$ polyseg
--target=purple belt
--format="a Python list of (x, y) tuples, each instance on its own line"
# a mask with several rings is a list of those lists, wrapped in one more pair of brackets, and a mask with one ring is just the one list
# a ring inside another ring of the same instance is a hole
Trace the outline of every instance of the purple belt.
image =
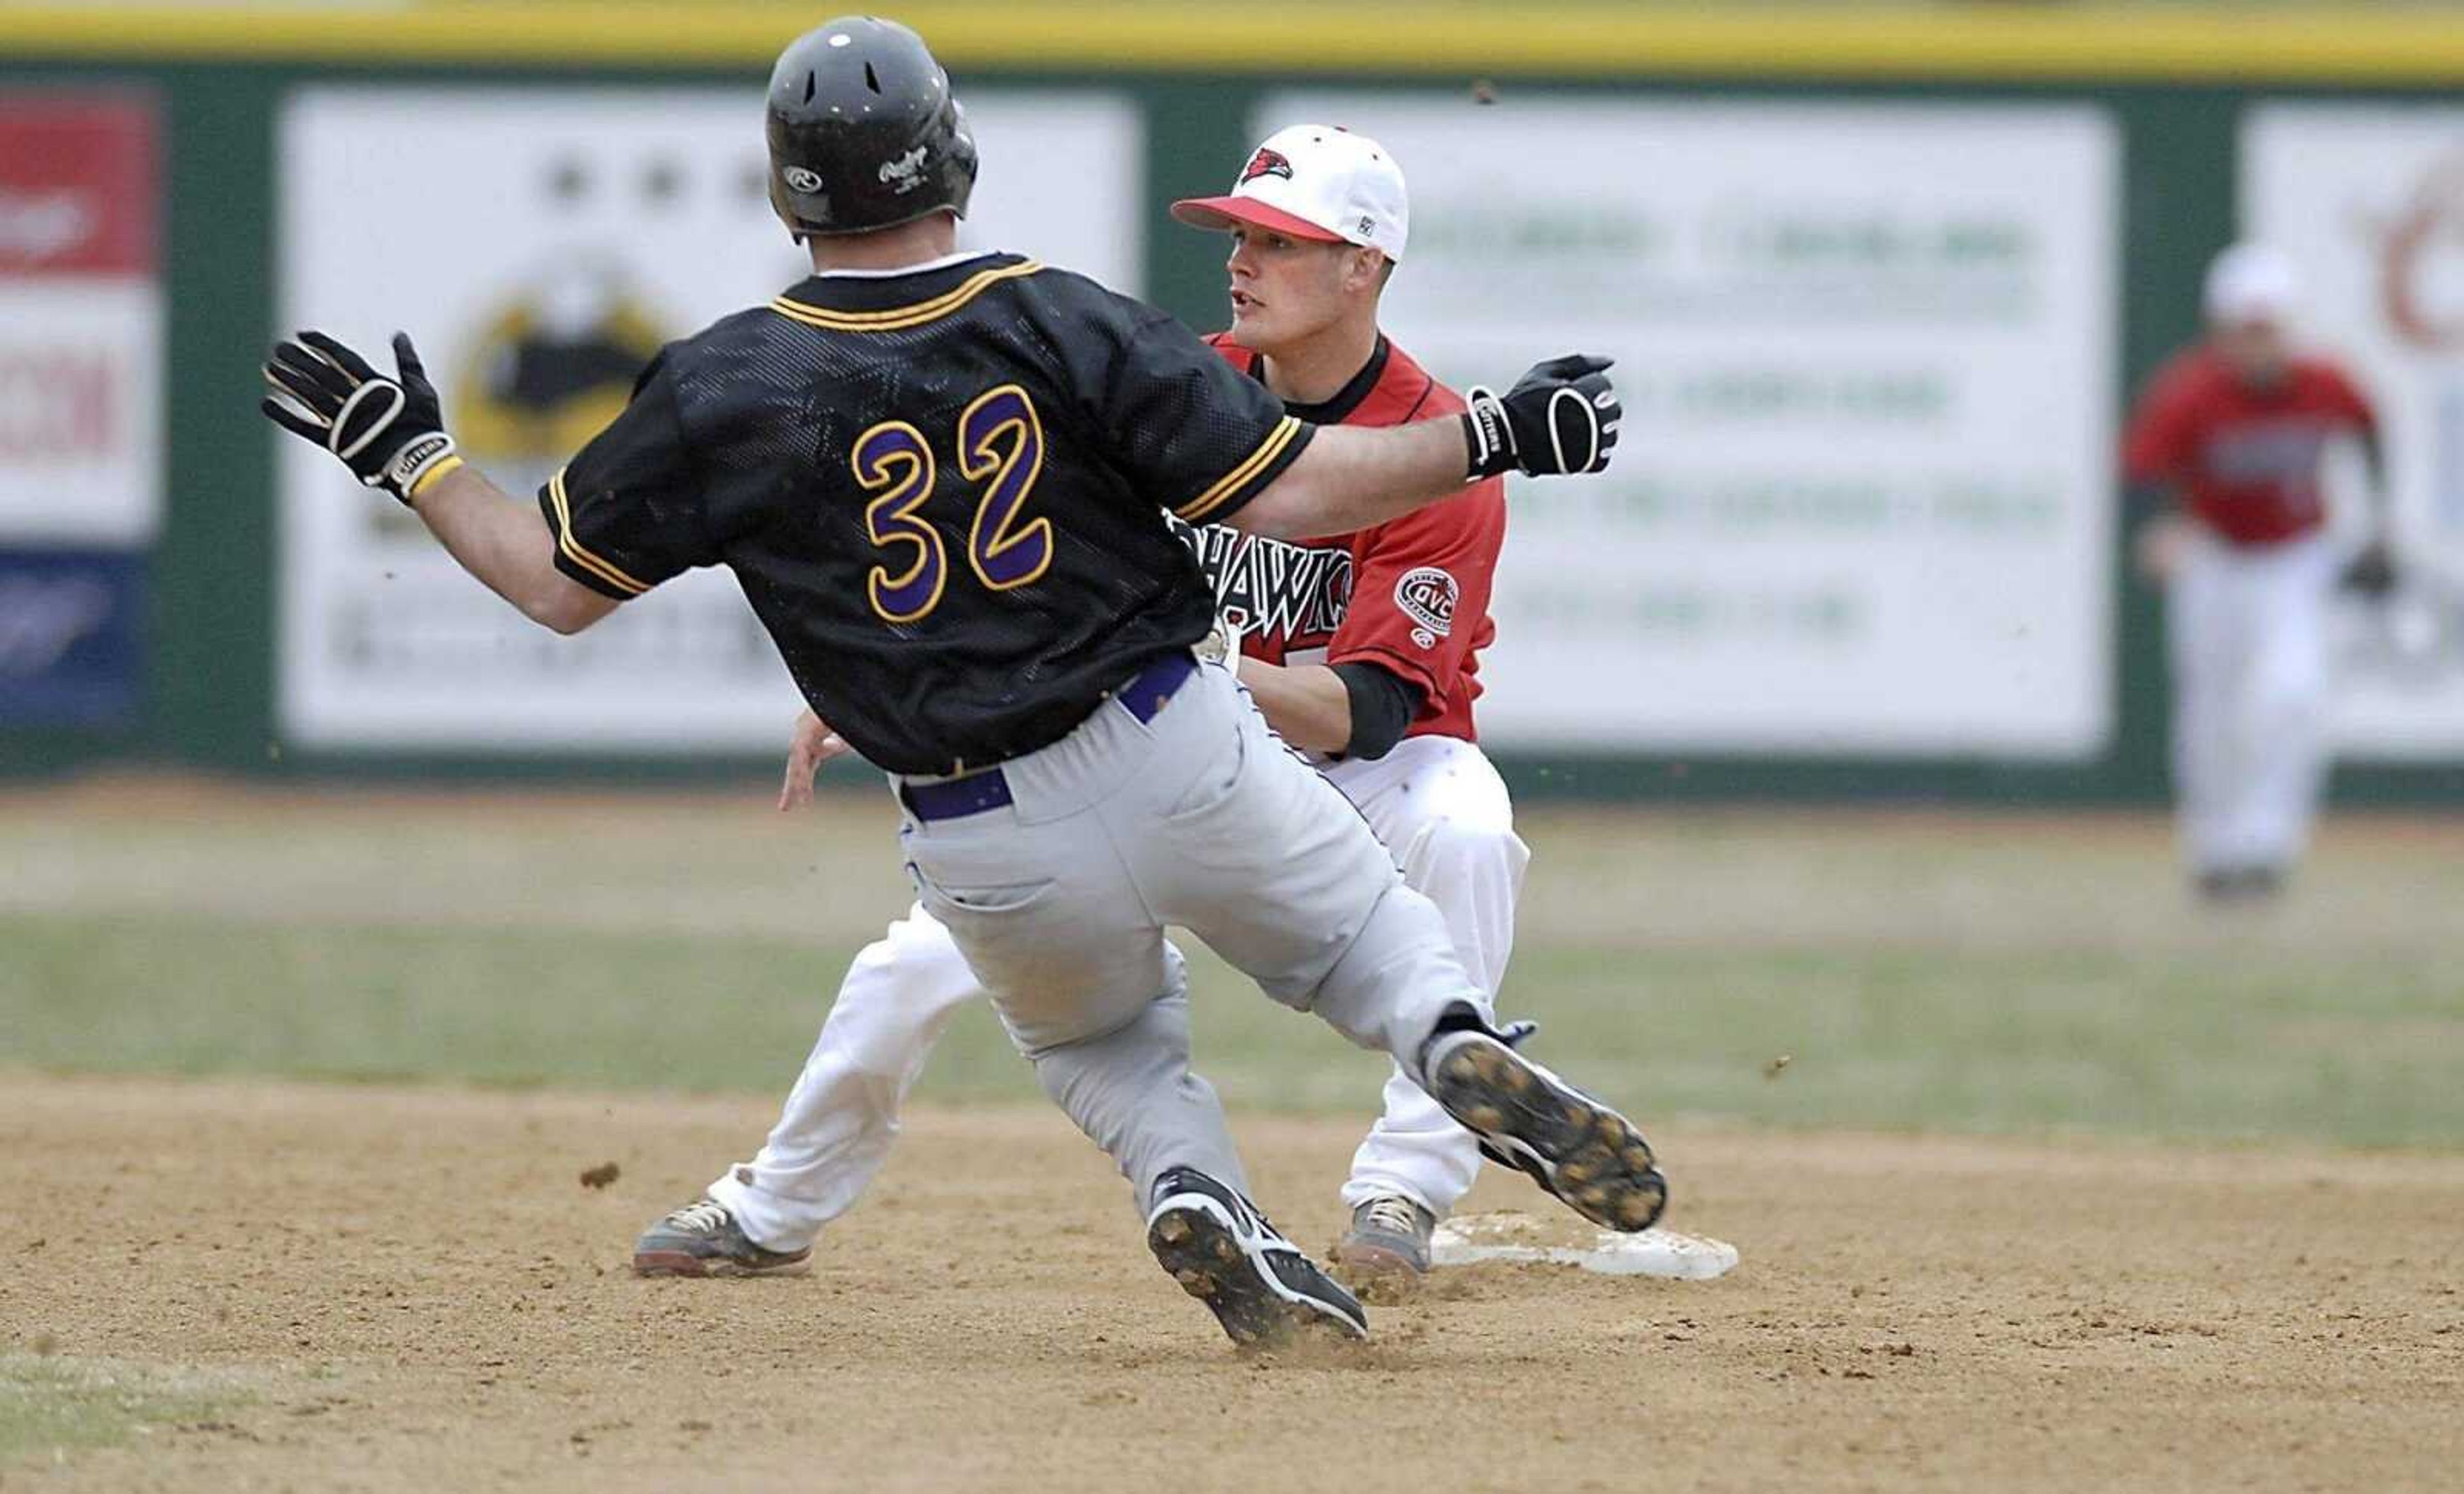
[[(902, 803), (921, 822), (956, 819), (1013, 804), (1013, 794), (1000, 767), (994, 767), (941, 780), (922, 783), (902, 782), (897, 791)], [(1197, 670), (1193, 656), (1184, 651), (1166, 654), (1138, 671), (1111, 697), (1142, 724), (1151, 722)]]

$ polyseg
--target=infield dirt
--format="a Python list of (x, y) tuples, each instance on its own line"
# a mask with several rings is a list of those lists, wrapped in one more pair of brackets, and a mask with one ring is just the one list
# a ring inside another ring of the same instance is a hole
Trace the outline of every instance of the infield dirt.
[[(1711, 1284), (1614, 1280), (1541, 1266), (1444, 1272), (1412, 1303), (1377, 1309), (1373, 1346), (1307, 1361), (1239, 1354), (1147, 1259), (1121, 1183), (1056, 1113), (951, 1109), (918, 1113), (882, 1186), (825, 1238), (811, 1278), (743, 1283), (641, 1282), (625, 1270), (631, 1234), (756, 1142), (771, 1112), (763, 1102), (38, 1077), (0, 1074), (0, 1353), (208, 1373), (235, 1398), (208, 1417), (129, 1429), (121, 1448), (26, 1449), (0, 1462), (0, 1489), (1329, 1489), (1335, 1490), (2448, 1488), (2464, 1460), (2464, 1157), (1658, 1131), (1677, 1194), (1670, 1223), (1740, 1245), (1741, 1268)], [(1305, 1243), (1322, 1247), (1339, 1223), (1333, 1190), (1357, 1134), (1338, 1120), (1239, 1117), (1262, 1198)], [(1491, 1176), (1474, 1205), (1529, 1208), (1529, 1190)], [(617, 1180), (585, 1190), (580, 1173), (610, 1161)]]

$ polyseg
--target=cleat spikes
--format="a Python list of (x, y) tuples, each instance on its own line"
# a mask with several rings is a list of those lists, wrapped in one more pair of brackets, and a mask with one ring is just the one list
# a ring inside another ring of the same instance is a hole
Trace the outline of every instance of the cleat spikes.
[(1504, 1037), (1493, 1031), (1463, 1029), (1437, 1034), (1422, 1056), (1429, 1092), (1454, 1119), (1475, 1133), (1485, 1156), (1521, 1171), (1592, 1222), (1609, 1229), (1633, 1233), (1655, 1223), (1666, 1205), (1666, 1183), (1656, 1168), (1650, 1147), (1629, 1121), (1511, 1048)]
[(1272, 1346), (1305, 1336), (1365, 1339), (1368, 1320), (1358, 1302), (1284, 1237), (1238, 1191), (1202, 1173), (1185, 1167), (1169, 1170), (1155, 1185), (1155, 1203), (1149, 1217), (1148, 1242), (1158, 1263), (1192, 1296), (1203, 1301), (1235, 1344)]

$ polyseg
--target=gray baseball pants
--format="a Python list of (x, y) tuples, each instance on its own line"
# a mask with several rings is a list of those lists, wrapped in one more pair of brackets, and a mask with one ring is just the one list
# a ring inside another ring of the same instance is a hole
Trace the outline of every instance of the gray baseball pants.
[(1163, 937), (1167, 925), (1188, 928), (1284, 1005), (1314, 1013), (1357, 1045), (1387, 1051), (1417, 1077), (1419, 1049), (1446, 1007), (1466, 1002), (1487, 1015), (1488, 999), (1464, 971), (1437, 908), (1405, 885), (1391, 857), (1344, 796), (1274, 736), (1225, 668), (1202, 665), (1148, 722), (1111, 700), (1058, 743), (1002, 764), (1010, 805), (931, 822), (903, 807), (902, 844), (924, 908), (948, 929), (1047, 1093), (1119, 1164), (1142, 1211), (1160, 1174), (1186, 1164), (1248, 1191), (1221, 1105), (1211, 1087), (1189, 1068), (1189, 1012), (1184, 969)]

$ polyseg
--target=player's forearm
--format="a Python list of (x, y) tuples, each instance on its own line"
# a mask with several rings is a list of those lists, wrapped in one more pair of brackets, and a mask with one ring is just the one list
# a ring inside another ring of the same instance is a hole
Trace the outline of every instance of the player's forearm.
[(1441, 419), (1390, 428), (1322, 427), (1288, 470), (1228, 520), (1231, 527), (1275, 538), (1299, 539), (1347, 534), (1385, 523), (1461, 491), (1469, 476), (1469, 450), (1461, 420)]
[(578, 632), (613, 611), (618, 603), (572, 581), (554, 566), (554, 540), (535, 510), (502, 492), (478, 470), (464, 464), (433, 480), (416, 494), (412, 506), (428, 528), (464, 569), (533, 621), (565, 635)]
[(1331, 668), (1319, 665), (1285, 667), (1243, 656), (1239, 663), (1239, 674), (1270, 727), (1288, 743), (1307, 751), (1331, 755), (1347, 751), (1353, 735), (1351, 693), (1340, 676)]

